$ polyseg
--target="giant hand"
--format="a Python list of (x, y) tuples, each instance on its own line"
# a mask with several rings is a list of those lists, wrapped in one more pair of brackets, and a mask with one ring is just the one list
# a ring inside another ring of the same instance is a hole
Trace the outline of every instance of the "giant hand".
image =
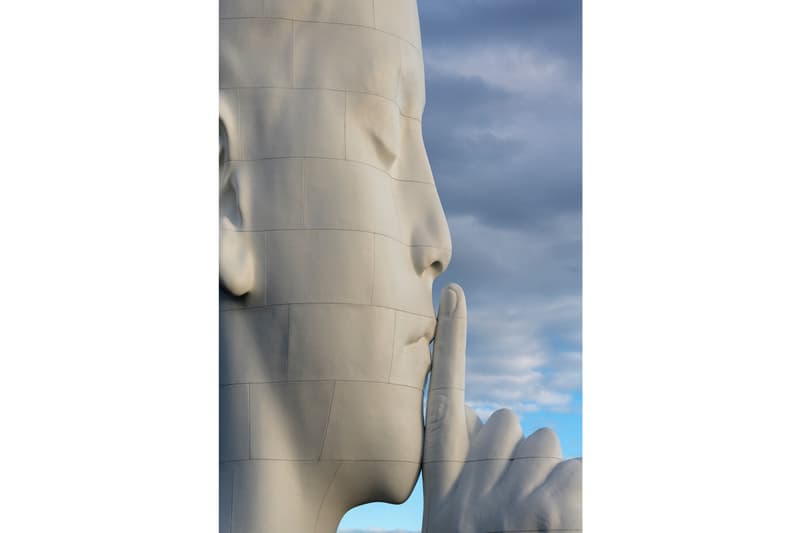
[(542, 428), (525, 439), (517, 417), (508, 409), (497, 410), (484, 424), (470, 407), (464, 404), (466, 325), (466, 302), (462, 288), (452, 283), (443, 289), (439, 307), (428, 398), (423, 463), (424, 513), (422, 533), (457, 533), (581, 531), (581, 459), (564, 460), (558, 439), (552, 430)]

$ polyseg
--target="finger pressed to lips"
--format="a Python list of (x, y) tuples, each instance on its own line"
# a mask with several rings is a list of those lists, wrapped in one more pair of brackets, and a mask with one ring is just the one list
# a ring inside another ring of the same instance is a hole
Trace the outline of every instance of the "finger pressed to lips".
[(466, 331), (466, 302), (463, 291), (458, 285), (452, 284), (444, 288), (441, 294), (433, 347), (433, 356), (424, 440), (423, 467), (426, 507), (430, 506), (445, 496), (459, 477), (469, 449), (469, 440), (464, 398)]
[(432, 370), (428, 398), (424, 454), (423, 462), (456, 462), (465, 460), (469, 445), (464, 403), (464, 388), (466, 333), (466, 302), (463, 291), (458, 285), (452, 284), (444, 288), (441, 295), (433, 354)]
[(464, 390), (465, 374), (466, 328), (467, 317), (466, 312), (466, 300), (462, 288), (456, 284), (450, 284), (442, 290), (441, 295), (434, 342), (433, 361), (430, 390), (445, 389), (455, 389)]

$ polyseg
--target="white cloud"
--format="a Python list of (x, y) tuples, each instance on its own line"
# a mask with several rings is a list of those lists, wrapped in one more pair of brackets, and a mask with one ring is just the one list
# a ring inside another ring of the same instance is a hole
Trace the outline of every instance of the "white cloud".
[(497, 45), (493, 46), (462, 48), (436, 48), (426, 51), (426, 65), (442, 73), (464, 77), (477, 77), (489, 84), (511, 92), (538, 93), (547, 93), (562, 89), (569, 81), (566, 61), (560, 57), (545, 54), (532, 48), (515, 45)]
[(573, 396), (581, 387), (580, 319), (581, 305), (579, 287), (565, 290), (564, 276), (575, 276), (558, 260), (557, 245), (566, 241), (579, 242), (580, 232), (575, 220), (566, 217), (554, 219), (551, 225), (538, 231), (509, 228), (494, 228), (485, 225), (472, 216), (455, 216), (449, 220), (454, 235), (469, 235), (460, 244), (459, 252), (481, 283), (473, 286), (465, 279), (465, 289), (468, 302), (468, 333), (466, 391), (467, 402), (484, 419), (496, 409), (507, 407), (521, 414), (540, 410), (563, 411), (573, 407)]
[[(581, 387), (581, 354), (577, 351), (562, 352), (546, 346), (547, 325), (569, 321), (564, 327), (580, 327), (576, 319), (579, 309), (579, 302), (566, 303), (556, 300), (532, 302), (526, 305), (517, 303), (506, 305), (501, 309), (495, 304), (468, 305), (470, 336), (467, 352), (466, 396), (471, 406), (480, 412), (506, 407), (518, 412), (530, 412), (542, 409), (559, 411), (568, 409), (572, 403), (572, 394)], [(554, 309), (572, 311), (561, 316), (557, 313), (551, 313)], [(507, 315), (515, 315), (511, 320)]]

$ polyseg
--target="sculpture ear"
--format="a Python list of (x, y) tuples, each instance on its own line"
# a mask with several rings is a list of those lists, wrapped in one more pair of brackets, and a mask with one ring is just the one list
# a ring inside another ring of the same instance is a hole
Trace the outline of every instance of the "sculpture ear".
[(231, 169), (229, 137), (224, 123), (220, 119), (219, 128), (219, 237), (219, 275), (220, 285), (235, 296), (242, 296), (254, 289), (255, 275), (255, 268), (253, 252), (246, 237), (241, 231), (242, 218), (237, 188)]

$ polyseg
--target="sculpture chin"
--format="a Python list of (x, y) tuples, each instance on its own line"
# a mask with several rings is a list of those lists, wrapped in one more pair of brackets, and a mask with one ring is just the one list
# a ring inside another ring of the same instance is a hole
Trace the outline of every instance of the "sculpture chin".
[(375, 492), (380, 495), (378, 501), (393, 504), (402, 504), (409, 498), (415, 486), (419, 476), (421, 467), (409, 464), (405, 464), (394, 473), (397, 477), (386, 488), (382, 494)]
[[(423, 444), (422, 391), (413, 387), (387, 383), (363, 382), (336, 382), (337, 401), (334, 406), (322, 459), (339, 460), (350, 463), (342, 474), (352, 481), (352, 486), (358, 486), (358, 495), (352, 504), (357, 505), (371, 501), (380, 501), (390, 503), (401, 503), (409, 497), (417, 481), (421, 465)], [(339, 418), (338, 413), (347, 413)]]
[(381, 502), (393, 504), (402, 504), (409, 498), (418, 480), (421, 468), (419, 464), (396, 462), (381, 462), (370, 465), (370, 475), (360, 478), (361, 484), (360, 488), (352, 490), (354, 494), (359, 494), (358, 498), (351, 502), (350, 508), (360, 505), (373, 502)]

